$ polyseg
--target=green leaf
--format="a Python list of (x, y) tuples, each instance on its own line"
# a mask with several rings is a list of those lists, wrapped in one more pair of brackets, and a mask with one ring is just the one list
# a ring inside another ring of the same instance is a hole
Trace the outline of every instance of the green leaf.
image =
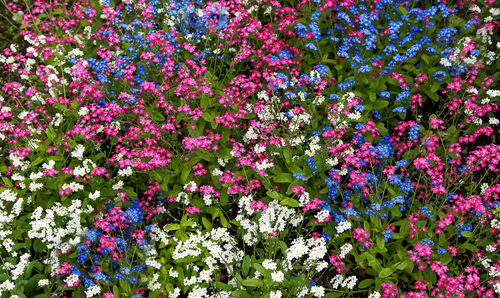
[(476, 251), (477, 249), (478, 248), (471, 243), (464, 243), (459, 246), (459, 248), (461, 248), (466, 249), (470, 251)]
[(234, 297), (248, 298), (252, 298), (254, 297), (247, 292), (248, 291), (242, 290), (237, 290), (233, 292), (232, 295)]
[(50, 140), (54, 141), (56, 138), (56, 134), (54, 130), (51, 126), (49, 126), (46, 131), (47, 135), (48, 136)]
[(432, 93), (435, 93), (439, 90), (440, 86), (440, 84), (436, 83), (434, 83), (430, 89), (431, 94)]
[(137, 198), (138, 196), (137, 194), (132, 187), (131, 187), (128, 186), (124, 188), (130, 198)]
[(154, 111), (151, 115), (151, 119), (155, 121), (164, 121), (165, 119), (161, 112), (157, 111)]
[(115, 285), (113, 287), (113, 294), (118, 297), (120, 296), (120, 292), (118, 287)]
[(267, 270), (260, 264), (256, 262), (254, 262), (253, 265), (254, 268), (260, 273), (265, 276), (267, 274)]
[(375, 102), (376, 100), (376, 93), (374, 92), (368, 92), (368, 97), (370, 102)]
[(220, 218), (222, 226), (226, 228), (228, 227), (228, 222), (224, 215), (222, 214), (220, 214)]
[(194, 222), (188, 220), (186, 221), (185, 221), (181, 223), (181, 227), (185, 227), (194, 225)]
[(188, 182), (187, 180), (190, 173), (191, 169), (188, 165), (184, 166), (181, 174), (180, 181), (180, 182), (184, 184)]
[(266, 193), (268, 197), (278, 200), (279, 200), (283, 199), (281, 195), (275, 191), (267, 191)]
[(281, 205), (296, 208), (300, 206), (300, 205), (298, 201), (294, 199), (290, 198), (284, 198), (280, 203)]
[(7, 184), (9, 187), (13, 187), (13, 185), (11, 181), (6, 177), (2, 177), (2, 179), (6, 185)]
[(263, 285), (263, 281), (259, 279), (255, 279), (256, 278), (252, 279), (247, 279), (242, 282), (243, 285), (249, 287), (259, 287)]
[(213, 227), (212, 223), (206, 218), (204, 217), (202, 217), (202, 223), (206, 230), (211, 231)]
[(169, 225), (164, 227), (164, 230), (167, 231), (171, 231), (180, 229), (181, 226), (178, 224), (171, 224)]
[(291, 162), (291, 153), (289, 148), (288, 147), (284, 147), (283, 150), (283, 155), (285, 159), (285, 162), (288, 164), (292, 163)]
[(372, 103), (369, 103), (365, 105), (365, 108), (369, 110), (379, 110), (384, 108), (388, 106), (389, 104), (390, 103), (386, 100), (381, 99), (381, 100), (376, 101)]
[(231, 291), (233, 287), (231, 285), (221, 282), (215, 282), (215, 285), (216, 287), (225, 291)]
[(203, 119), (208, 122), (217, 124), (218, 123), (213, 122), (213, 118), (211, 114), (206, 112), (207, 111), (204, 111), (201, 117)]
[(464, 237), (468, 238), (472, 238), (473, 237), (473, 233), (469, 231), (465, 231), (461, 233)]
[(390, 268), (385, 268), (380, 271), (378, 276), (381, 278), (384, 278), (390, 276), (393, 272), (394, 271)]
[(376, 242), (377, 246), (379, 249), (383, 249), (385, 246), (384, 237), (380, 237), (380, 234), (378, 238), (377, 236)]
[(246, 255), (243, 259), (242, 265), (241, 268), (243, 276), (248, 276), (249, 271), (251, 263), (251, 260), (249, 255)]
[(365, 279), (363, 280), (358, 284), (358, 288), (362, 288), (360, 289), (366, 288), (375, 282), (374, 281), (373, 279)]
[(292, 175), (289, 173), (280, 173), (282, 174), (275, 175), (273, 179), (274, 179), (275, 182), (280, 183), (287, 183), (292, 182)]
[(408, 268), (408, 266), (410, 262), (409, 260), (406, 260), (396, 264), (395, 268), (399, 270), (404, 270), (407, 266)]

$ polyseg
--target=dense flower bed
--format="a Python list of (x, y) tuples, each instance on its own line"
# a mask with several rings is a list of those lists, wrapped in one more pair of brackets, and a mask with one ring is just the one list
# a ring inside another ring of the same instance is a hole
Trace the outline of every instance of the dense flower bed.
[(399, 0), (228, 0), (215, 2), (199, 0), (89, 0), (13, 2), (5, 3), (18, 27), (19, 41), (0, 51), (0, 289), (2, 297), (471, 297), (498, 297), (500, 293), (500, 208), (498, 104), (500, 7), (494, 0), (433, 1)]

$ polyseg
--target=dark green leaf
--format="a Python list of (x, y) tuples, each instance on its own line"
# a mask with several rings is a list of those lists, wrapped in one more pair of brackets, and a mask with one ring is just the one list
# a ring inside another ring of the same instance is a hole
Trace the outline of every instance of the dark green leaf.
[(363, 280), (358, 284), (358, 288), (362, 288), (360, 289), (366, 288), (375, 282), (374, 281), (373, 279), (365, 279)]
[(390, 276), (393, 272), (394, 271), (390, 268), (385, 268), (380, 271), (378, 276), (381, 278), (384, 278)]
[(242, 283), (244, 286), (253, 287), (259, 287), (263, 285), (263, 284), (262, 280), (253, 278), (255, 279), (247, 279), (242, 282)]
[(249, 271), (251, 263), (251, 260), (249, 255), (246, 255), (243, 259), (242, 265), (241, 268), (243, 276), (248, 276)]

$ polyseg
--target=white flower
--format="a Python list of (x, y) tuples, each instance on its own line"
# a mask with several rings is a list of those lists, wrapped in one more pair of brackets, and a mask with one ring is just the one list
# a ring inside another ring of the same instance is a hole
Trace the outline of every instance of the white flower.
[(177, 271), (175, 271), (173, 267), (171, 268), (170, 268), (169, 272), (169, 276), (173, 278), (177, 278), (178, 276), (179, 275)]
[(193, 290), (188, 294), (188, 298), (195, 298), (208, 297), (207, 293), (207, 289), (206, 288), (202, 288), (197, 285), (193, 288)]
[(276, 290), (278, 291), (271, 291), (270, 294), (270, 298), (281, 298), (282, 296), (282, 294), (280, 290)]
[(328, 262), (324, 261), (322, 261), (318, 263), (316, 267), (316, 271), (319, 272), (320, 272), (326, 268), (328, 267)]
[(330, 284), (331, 284), (333, 289), (338, 289), (338, 288), (341, 284), (343, 280), (343, 276), (340, 274), (338, 274), (330, 280)]
[(39, 287), (48, 286), (49, 284), (49, 280), (47, 279), (42, 279), (38, 281), (38, 285)]
[(268, 270), (276, 270), (277, 266), (276, 263), (271, 260), (267, 259), (262, 263), (262, 265), (263, 267)]
[(315, 286), (311, 287), (311, 293), (316, 297), (323, 297), (325, 294), (325, 289), (321, 286)]
[(98, 285), (94, 285), (89, 287), (85, 290), (86, 297), (92, 297), (99, 294), (101, 290), (101, 289)]
[(15, 244), (11, 239), (5, 239), (3, 243), (3, 245), (7, 251), (7, 252), (11, 252), (12, 248)]
[(348, 289), (352, 290), (356, 284), (357, 280), (356, 276), (350, 276), (343, 281), (342, 285), (343, 287), (347, 287)]
[(81, 160), (83, 157), (83, 155), (85, 148), (83, 145), (79, 144), (75, 147), (74, 151), (72, 151), (71, 156)]
[(113, 188), (111, 189), (117, 190), (121, 189), (123, 186), (124, 185), (123, 181), (119, 180), (121, 181), (119, 181), (111, 187)]
[(173, 292), (169, 292), (168, 295), (169, 298), (176, 298), (180, 296), (180, 294), (181, 290), (179, 288), (175, 288)]
[(74, 274), (72, 274), (68, 276), (65, 280), (65, 282), (68, 286), (69, 287), (73, 287), (74, 285), (79, 279), (78, 275)]
[(91, 200), (95, 200), (99, 198), (100, 196), (100, 192), (101, 191), (97, 190), (93, 193), (89, 193), (89, 197)]
[(161, 284), (158, 282), (157, 281), (159, 277), (159, 275), (158, 273), (154, 273), (152, 278), (149, 282), (148, 285), (148, 289), (152, 291), (156, 290), (161, 288)]
[(14, 289), (15, 287), (14, 283), (12, 281), (8, 280), (4, 281), (0, 286), (0, 288), (1, 288), (5, 290), (10, 291)]
[(350, 230), (351, 228), (351, 223), (348, 221), (342, 221), (335, 227), (337, 231), (338, 234), (340, 234), (347, 230)]
[(368, 298), (380, 298), (381, 296), (381, 294), (379, 292), (375, 291), (375, 292), (369, 295)]
[(120, 169), (118, 172), (118, 176), (131, 176), (133, 173), (132, 169), (130, 166), (124, 169)]
[(282, 271), (278, 271), (271, 273), (272, 280), (275, 282), (281, 283), (284, 279), (284, 275)]
[(309, 290), (307, 286), (304, 286), (301, 290), (297, 295), (298, 298), (304, 297), (308, 294)]
[(494, 246), (490, 244), (491, 245), (486, 246), (485, 250), (488, 252), (494, 252), (496, 250), (496, 246), (495, 248)]
[(352, 249), (354, 247), (349, 243), (345, 243), (340, 249), (341, 250), (340, 255), (339, 255), (342, 260)]
[(212, 176), (219, 176), (223, 175), (223, 172), (218, 168), (214, 169), (212, 172)]

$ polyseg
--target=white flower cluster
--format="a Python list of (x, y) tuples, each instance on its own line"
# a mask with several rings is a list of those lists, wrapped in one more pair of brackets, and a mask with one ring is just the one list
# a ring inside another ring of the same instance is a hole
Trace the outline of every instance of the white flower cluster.
[[(31, 220), (30, 224), (31, 228), (28, 232), (28, 237), (31, 239), (39, 239), (46, 244), (48, 249), (60, 248), (66, 237), (69, 237), (82, 234), (83, 229), (80, 220), (80, 214), (83, 212), (81, 208), (82, 200), (73, 200), (69, 207), (62, 206), (60, 202), (56, 202), (51, 208), (45, 210), (46, 215), (43, 219), (42, 217), (44, 210), (41, 206), (38, 206), (31, 215)], [(79, 237), (70, 240), (70, 244), (75, 245), (79, 242)], [(59, 226), (58, 222), (63, 222), (63, 224)]]
[(320, 286), (315, 286), (311, 287), (311, 292), (314, 296), (315, 297), (323, 297), (325, 295), (325, 291), (324, 287)]
[(274, 167), (274, 163), (268, 160), (269, 159), (265, 159), (261, 161), (256, 163), (256, 168), (258, 171), (263, 170), (265, 170)]
[(309, 147), (304, 153), (310, 157), (313, 157), (321, 148), (321, 146), (319, 145), (320, 139), (320, 137), (318, 136), (313, 136), (309, 138)]
[(341, 222), (335, 226), (336, 232), (337, 230), (337, 236), (348, 230), (350, 230), (352, 225), (351, 224), (349, 221), (343, 221)]
[(491, 220), (490, 224), (493, 229), (500, 229), (500, 220), (499, 220), (495, 218), (496, 219)]
[(479, 259), (480, 262), (485, 269), (488, 269), (488, 275), (492, 277), (492, 278), (496, 278), (500, 277), (500, 271), (498, 271), (497, 267), (491, 265), (492, 260), (488, 258), (484, 257), (483, 257)]
[(82, 166), (76, 166), (73, 170), (73, 174), (76, 176), (84, 177), (85, 175), (89, 174), (94, 167), (96, 167), (96, 165), (93, 161), (89, 159), (85, 159), (83, 162)]
[(148, 289), (152, 291), (153, 291), (157, 290), (161, 288), (161, 284), (158, 281), (159, 275), (158, 273), (154, 273), (151, 279), (148, 283)]
[(131, 176), (133, 173), (132, 169), (130, 166), (124, 169), (120, 169), (118, 172), (118, 176)]
[(345, 278), (340, 274), (337, 274), (330, 282), (332, 286), (334, 289), (338, 289), (339, 287), (346, 288), (350, 290), (352, 290), (355, 286), (357, 282), (357, 280), (356, 276), (351, 276), (347, 278), (343, 279)]
[(97, 285), (95, 285), (88, 287), (85, 291), (86, 297), (92, 297), (99, 294), (101, 292), (101, 288)]
[(304, 240), (302, 236), (293, 240), (290, 247), (286, 251), (286, 261), (284, 267), (287, 271), (293, 269), (293, 264), (299, 262), (300, 266), (305, 266), (308, 270), (314, 267), (318, 268), (322, 270), (327, 264), (323, 259), (327, 256), (327, 248), (325, 239), (321, 237), (317, 239), (311, 238)]
[(82, 144), (78, 144), (72, 152), (71, 151), (71, 156), (81, 160), (83, 159), (83, 154), (85, 150), (85, 148)]
[(72, 192), (76, 192), (84, 189), (84, 185), (74, 182), (72, 182), (68, 184), (63, 184), (61, 188), (63, 189), (70, 188)]
[(235, 219), (240, 223), (240, 228), (247, 233), (243, 237), (243, 239), (248, 246), (257, 243), (259, 236), (256, 234), (260, 233), (262, 237), (267, 238), (271, 235), (283, 232), (288, 224), (295, 227), (302, 221), (302, 215), (297, 214), (295, 210), (279, 204), (277, 200), (270, 202), (267, 209), (260, 212), (260, 217), (258, 217), (257, 221), (249, 219), (247, 215), (253, 215), (255, 212), (250, 208), (250, 204), (253, 200), (251, 196), (242, 197), (242, 200), (239, 204), (240, 211), (239, 212)]
[[(185, 278), (182, 283), (186, 286), (197, 285), (212, 281), (214, 272), (223, 264), (227, 269), (229, 274), (233, 273), (233, 265), (242, 262), (244, 254), (236, 245), (236, 241), (231, 237), (228, 230), (224, 228), (217, 228), (208, 233), (203, 234), (199, 231), (195, 234), (191, 234), (189, 238), (185, 241), (179, 241), (176, 246), (172, 254), (172, 259), (177, 260), (189, 257), (196, 257), (202, 254), (206, 257), (202, 261), (209, 268), (199, 271), (199, 267), (193, 264), (188, 265), (196, 272), (199, 272), (198, 276), (194, 275)], [(154, 231), (155, 237), (159, 237), (157, 231)]]

